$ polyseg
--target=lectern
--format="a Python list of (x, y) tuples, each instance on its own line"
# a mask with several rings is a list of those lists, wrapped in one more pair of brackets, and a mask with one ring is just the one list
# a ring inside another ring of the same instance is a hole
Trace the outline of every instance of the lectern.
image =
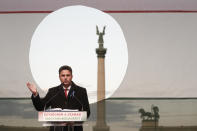
[(55, 128), (63, 128), (64, 126), (68, 126), (68, 130), (70, 131), (74, 131), (74, 126), (82, 126), (83, 122), (87, 120), (87, 112), (85, 111), (70, 110), (64, 109), (65, 110), (50, 109), (50, 110), (38, 112), (38, 121), (43, 122), (43, 126), (54, 126), (54, 131), (57, 129)]

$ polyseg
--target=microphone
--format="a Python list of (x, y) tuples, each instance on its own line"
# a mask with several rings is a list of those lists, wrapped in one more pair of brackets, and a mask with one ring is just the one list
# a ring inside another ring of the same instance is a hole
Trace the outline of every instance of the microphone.
[(83, 110), (83, 105), (79, 99), (75, 96), (75, 92), (74, 90), (70, 96), (74, 97), (82, 107), (82, 112)]
[(46, 102), (44, 106), (44, 113), (45, 111), (46, 105), (54, 98), (60, 93), (61, 89), (57, 92), (57, 93)]

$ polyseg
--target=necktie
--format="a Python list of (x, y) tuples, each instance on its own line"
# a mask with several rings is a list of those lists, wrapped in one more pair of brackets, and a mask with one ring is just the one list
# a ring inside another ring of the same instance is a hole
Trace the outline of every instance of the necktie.
[(65, 96), (67, 100), (68, 95), (67, 94), (68, 88), (65, 88)]

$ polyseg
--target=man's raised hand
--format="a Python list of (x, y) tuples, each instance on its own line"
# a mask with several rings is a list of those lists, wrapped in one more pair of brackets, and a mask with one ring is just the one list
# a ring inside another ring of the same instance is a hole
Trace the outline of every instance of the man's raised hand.
[(37, 96), (38, 92), (37, 94), (37, 90), (35, 84), (30, 84), (32, 83), (27, 82), (26, 86), (27, 84), (27, 86), (34, 96)]

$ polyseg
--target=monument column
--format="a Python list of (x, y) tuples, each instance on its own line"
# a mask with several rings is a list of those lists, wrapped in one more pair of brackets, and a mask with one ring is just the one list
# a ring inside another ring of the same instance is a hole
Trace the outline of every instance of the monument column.
[(105, 59), (106, 49), (102, 47), (102, 48), (100, 47), (96, 49), (96, 51), (98, 59), (98, 65), (97, 80), (97, 101), (100, 101), (105, 99)]
[(105, 33), (105, 28), (104, 26), (103, 32), (99, 32), (98, 27), (96, 27), (97, 31), (97, 35), (99, 35), (99, 37), (98, 42), (99, 46), (96, 50), (98, 60), (98, 64), (97, 81), (97, 113), (97, 119), (96, 124), (93, 128), (94, 131), (109, 131), (109, 128), (106, 123), (105, 118), (105, 55), (107, 50), (103, 45), (104, 41), (103, 40), (103, 36)]

